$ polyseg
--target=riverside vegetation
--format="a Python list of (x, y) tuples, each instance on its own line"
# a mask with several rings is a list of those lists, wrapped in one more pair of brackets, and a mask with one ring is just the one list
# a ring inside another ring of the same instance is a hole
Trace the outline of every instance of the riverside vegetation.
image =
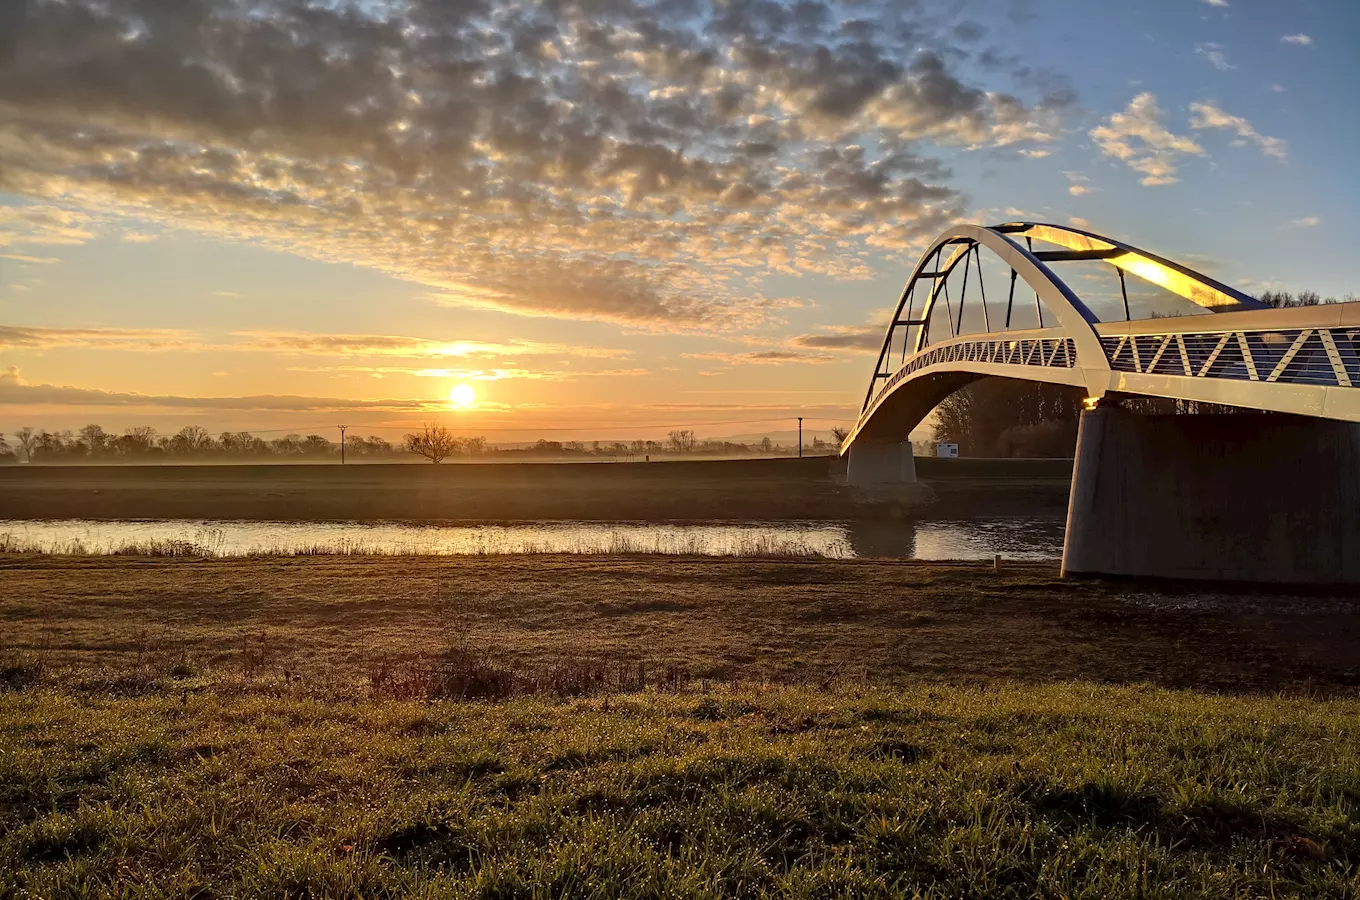
[(1058, 580), (1049, 566), (989, 568), (866, 561), (580, 557), (204, 559), (0, 555), (0, 749), (0, 896), (579, 896), (898, 896), (1001, 897), (1360, 896), (1360, 713), (1354, 655), (1360, 606), (1346, 598), (1261, 596)]

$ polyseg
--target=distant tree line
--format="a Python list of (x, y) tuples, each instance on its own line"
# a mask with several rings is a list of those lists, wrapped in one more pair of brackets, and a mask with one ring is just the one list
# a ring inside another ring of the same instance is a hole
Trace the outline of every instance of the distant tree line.
[[(216, 437), (199, 425), (187, 426), (172, 434), (162, 435), (151, 426), (137, 426), (116, 435), (93, 423), (78, 430), (51, 431), (22, 428), (8, 436), (0, 435), (0, 464), (21, 462), (48, 463), (195, 461), (227, 460), (240, 461), (316, 460), (339, 455), (339, 444), (317, 434), (289, 434), (281, 438), (265, 439), (244, 431), (222, 433)], [(397, 457), (403, 451), (381, 437), (350, 435), (345, 442), (346, 457)]]
[[(935, 440), (958, 443), (961, 455), (983, 457), (1071, 457), (1075, 451), (1077, 429), (1085, 391), (1079, 388), (989, 377), (973, 383), (948, 397), (936, 409)], [(1237, 412), (1236, 408), (1187, 400), (1140, 397), (1122, 400), (1123, 407), (1144, 414), (1213, 414)], [(1299, 292), (1266, 291), (1258, 299), (1274, 308), (1304, 307), (1337, 302), (1335, 298), (1324, 298), (1312, 291)], [(1347, 295), (1346, 302), (1356, 299)]]
[[(215, 437), (202, 426), (190, 425), (166, 436), (149, 426), (138, 426), (115, 435), (98, 425), (88, 425), (78, 430), (48, 431), (26, 427), (0, 437), (0, 465), (21, 463), (50, 464), (191, 462), (306, 462), (339, 461), (340, 444), (320, 434), (291, 434), (269, 440), (245, 431), (223, 432)], [(777, 444), (767, 437), (755, 444), (699, 439), (693, 430), (672, 431), (665, 441), (644, 440), (601, 442), (539, 440), (526, 448), (495, 448), (484, 437), (457, 436), (444, 426), (427, 425), (395, 444), (377, 436), (348, 435), (344, 444), (346, 461), (402, 461), (416, 455), (437, 463), (450, 459), (492, 456), (500, 458), (603, 458), (628, 460), (667, 456), (776, 456), (797, 454), (797, 447)], [(832, 446), (815, 437), (809, 447), (815, 452), (829, 452)]]
[[(767, 436), (755, 444), (699, 439), (693, 430), (672, 430), (665, 441), (641, 440), (604, 442), (560, 441), (541, 439), (526, 447), (510, 448), (488, 447), (484, 438), (465, 438), (456, 436), (444, 426), (426, 424), (421, 431), (408, 434), (402, 444), (405, 449), (436, 463), (455, 457), (489, 455), (502, 459), (528, 458), (579, 459), (583, 461), (602, 458), (631, 461), (660, 457), (670, 457), (694, 455), (719, 456), (785, 456), (797, 454), (797, 445), (785, 446), (774, 442)], [(834, 447), (815, 436), (808, 447), (812, 452), (830, 453)]]

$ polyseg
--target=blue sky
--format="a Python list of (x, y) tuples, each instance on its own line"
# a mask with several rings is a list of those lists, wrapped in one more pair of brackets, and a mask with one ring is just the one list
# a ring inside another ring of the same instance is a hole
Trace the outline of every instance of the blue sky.
[[(306, 7), (292, 0), (231, 6), (200, 0), (170, 6), (36, 2), (0, 13), (0, 428), (203, 424), (210, 429), (319, 430), (343, 417), (361, 431), (391, 435), (431, 418), (500, 441), (550, 434), (588, 437), (645, 436), (692, 424), (704, 435), (782, 431), (801, 413), (823, 428), (854, 421), (885, 318), (922, 247), (950, 223), (1020, 219), (1076, 223), (1182, 262), (1243, 290), (1312, 289), (1337, 298), (1360, 290), (1356, 235), (1360, 12), (1353, 3), (1173, 0), (1119, 5), (1030, 0), (949, 4), (822, 0), (560, 5), (400, 2)], [(476, 408), (449, 409), (448, 390), (463, 382), (478, 390)]]

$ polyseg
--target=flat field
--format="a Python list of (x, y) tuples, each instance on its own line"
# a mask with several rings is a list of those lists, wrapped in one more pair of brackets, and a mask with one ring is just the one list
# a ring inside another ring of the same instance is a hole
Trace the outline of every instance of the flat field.
[(1053, 568), (776, 559), (533, 556), (476, 558), (320, 557), (209, 560), (8, 555), (0, 569), (0, 896), (71, 897), (1186, 897), (1360, 897), (1360, 600), (1059, 580)]
[[(836, 478), (841, 462), (828, 458), (680, 462), (563, 464), (541, 463), (418, 465), (413, 464), (333, 465), (0, 466), (0, 519), (100, 519), (155, 518), (298, 520), (520, 521), (557, 519), (629, 521), (796, 520), (848, 520), (866, 512)], [(951, 495), (970, 488), (981, 495), (999, 491), (1060, 508), (1065, 502), (1071, 461), (1023, 460), (921, 460), (920, 475)]]

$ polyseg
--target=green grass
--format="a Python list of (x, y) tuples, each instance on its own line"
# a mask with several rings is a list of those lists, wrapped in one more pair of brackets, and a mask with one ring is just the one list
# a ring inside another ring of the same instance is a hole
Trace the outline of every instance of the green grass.
[(531, 698), (502, 703), (330, 702), (209, 692), (116, 699), (32, 687), (0, 695), (0, 896), (237, 897), (525, 896), (552, 897), (754, 896), (1133, 897), (1360, 897), (1360, 701), (1217, 697), (1198, 693), (1071, 683), (1034, 687), (1000, 682), (984, 688), (921, 686), (892, 692), (865, 688), (653, 692), (562, 702)]

